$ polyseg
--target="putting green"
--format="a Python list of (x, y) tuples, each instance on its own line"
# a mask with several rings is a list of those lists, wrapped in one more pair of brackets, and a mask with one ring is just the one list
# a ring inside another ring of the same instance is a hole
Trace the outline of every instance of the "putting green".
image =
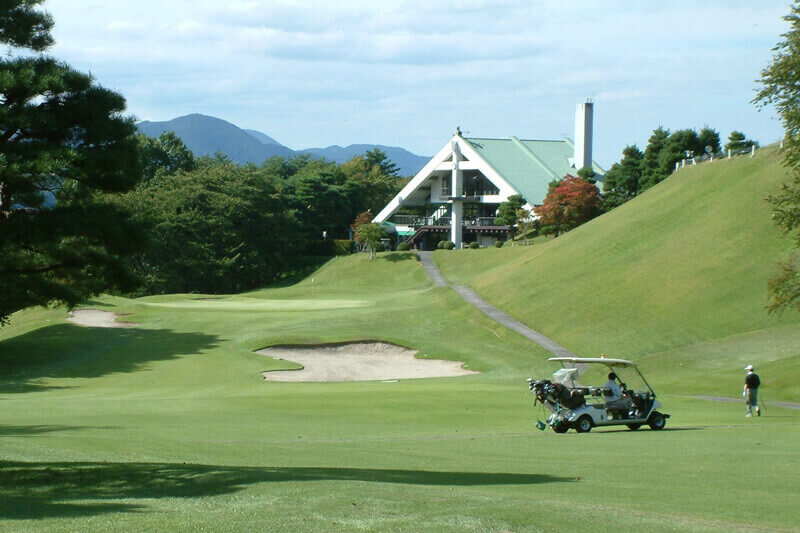
[(140, 301), (142, 305), (161, 308), (212, 311), (237, 311), (241, 312), (258, 311), (301, 311), (335, 309), (340, 309), (370, 306), (373, 302), (358, 300), (292, 299), (265, 299), (241, 297), (221, 298), (208, 298), (196, 297), (192, 299), (178, 300), (167, 302), (156, 302)]

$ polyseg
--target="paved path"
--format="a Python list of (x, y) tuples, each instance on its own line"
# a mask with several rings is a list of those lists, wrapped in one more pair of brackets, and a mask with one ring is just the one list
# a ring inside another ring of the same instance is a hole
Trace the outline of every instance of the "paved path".
[(444, 287), (449, 286), (459, 294), (469, 303), (500, 324), (522, 335), (556, 356), (563, 357), (575, 357), (574, 353), (538, 332), (525, 325), (488, 303), (466, 286), (453, 286), (448, 283), (432, 260), (430, 252), (418, 252), (421, 263), (433, 281), (435, 286)]
[[(742, 398), (734, 398), (714, 396), (693, 396), (693, 398), (704, 400), (723, 402), (742, 402), (745, 400)], [(792, 409), (800, 410), (800, 403), (784, 402), (768, 402), (770, 406), (771, 405), (785, 408)], [(762, 402), (766, 404), (767, 402)]]

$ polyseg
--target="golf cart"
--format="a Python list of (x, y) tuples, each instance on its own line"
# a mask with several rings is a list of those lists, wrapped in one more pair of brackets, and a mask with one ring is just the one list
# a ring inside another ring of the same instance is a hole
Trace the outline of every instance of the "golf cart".
[[(669, 416), (656, 410), (661, 407), (652, 388), (642, 374), (635, 363), (620, 359), (604, 358), (555, 357), (548, 360), (559, 362), (562, 368), (555, 372), (551, 379), (535, 380), (528, 378), (529, 387), (535, 398), (535, 404), (540, 403), (547, 407), (552, 413), (545, 423), (539, 422), (540, 429), (550, 426), (556, 433), (566, 433), (570, 428), (584, 434), (596, 426), (626, 425), (630, 430), (637, 430), (646, 423), (653, 430), (663, 429)], [(580, 377), (589, 369), (591, 365), (605, 365), (608, 371), (613, 372), (616, 385), (608, 387), (585, 386), (579, 383)], [(615, 373), (620, 369), (633, 369), (640, 378), (647, 390), (638, 392), (628, 388)]]

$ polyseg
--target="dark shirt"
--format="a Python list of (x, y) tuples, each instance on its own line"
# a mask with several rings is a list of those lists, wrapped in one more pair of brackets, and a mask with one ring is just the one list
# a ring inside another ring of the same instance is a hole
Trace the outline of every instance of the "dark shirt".
[(757, 374), (753, 372), (749, 372), (746, 376), (745, 381), (745, 385), (750, 389), (757, 389), (760, 385), (760, 380)]

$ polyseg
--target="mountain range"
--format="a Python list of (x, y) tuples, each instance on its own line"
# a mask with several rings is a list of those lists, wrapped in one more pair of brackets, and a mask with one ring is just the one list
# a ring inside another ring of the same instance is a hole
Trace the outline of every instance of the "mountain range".
[(166, 131), (173, 131), (196, 156), (210, 155), (220, 151), (237, 163), (260, 163), (273, 156), (293, 157), (304, 154), (341, 163), (375, 148), (382, 149), (399, 168), (400, 175), (409, 176), (416, 174), (427, 162), (429, 158), (414, 154), (403, 148), (372, 144), (354, 144), (344, 147), (335, 145), (324, 148), (312, 148), (293, 150), (283, 145), (265, 133), (255, 130), (241, 128), (229, 122), (215, 117), (199, 114), (192, 114), (165, 121), (156, 122), (144, 121), (137, 125), (139, 131), (150, 137), (156, 137)]

